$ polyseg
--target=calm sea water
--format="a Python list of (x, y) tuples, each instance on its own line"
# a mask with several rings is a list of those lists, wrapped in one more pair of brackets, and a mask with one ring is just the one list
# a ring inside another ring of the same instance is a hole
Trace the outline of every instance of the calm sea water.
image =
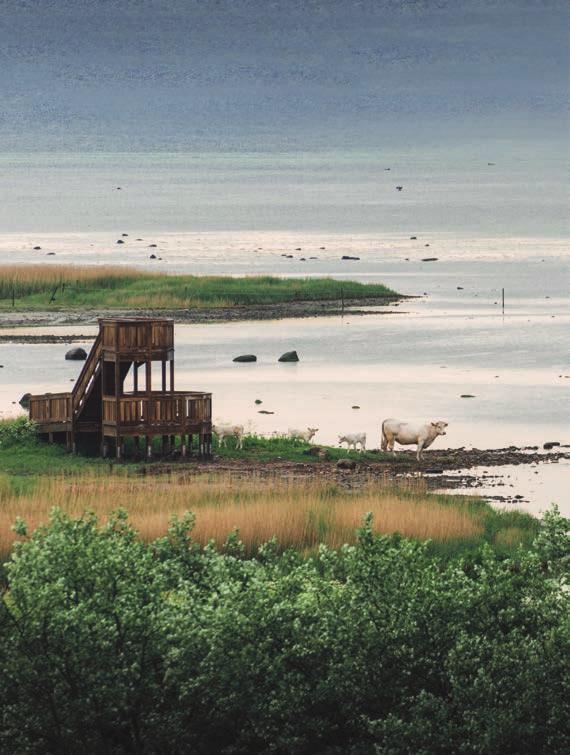
[[(400, 292), (420, 296), (383, 315), (176, 327), (178, 387), (213, 391), (216, 419), (241, 423), (263, 434), (311, 425), (319, 427), (317, 442), (332, 443), (339, 432), (366, 431), (370, 448), (378, 445), (381, 419), (391, 415), (413, 420), (446, 419), (451, 423), (446, 445), (487, 448), (570, 440), (570, 261), (566, 212), (567, 190), (563, 166), (539, 153), (488, 155), (438, 151), (397, 153), (282, 155), (0, 155), (0, 262), (121, 264), (166, 272), (243, 275), (326, 276), (370, 282), (381, 280)], [(63, 360), (65, 345), (0, 345), (0, 414), (14, 414), (22, 392), (59, 391), (70, 385), (81, 366)], [(556, 500), (565, 505), (570, 467), (562, 463), (518, 473), (513, 491), (528, 495), (533, 512)], [(298, 365), (278, 365), (279, 353), (295, 348), (302, 358)], [(256, 365), (232, 364), (232, 357), (245, 352), (259, 355)], [(259, 398), (272, 415), (260, 415), (254, 401)], [(507, 293), (505, 315), (501, 310), (501, 288)], [(121, 233), (129, 233), (122, 245), (115, 244)], [(343, 253), (361, 258), (343, 262)], [(149, 260), (151, 250), (162, 259)]]
[(403, 233), (448, 231), (459, 235), (560, 237), (568, 234), (567, 202), (568, 198), (567, 165), (549, 147), (518, 151), (507, 143), (497, 152), (496, 144), (488, 154), (481, 146), (425, 148), (395, 151), (386, 149), (366, 152), (335, 152), (251, 154), (235, 153), (202, 154), (182, 153), (0, 154), (0, 229), (4, 232), (81, 232), (130, 230), (137, 232), (269, 230)]

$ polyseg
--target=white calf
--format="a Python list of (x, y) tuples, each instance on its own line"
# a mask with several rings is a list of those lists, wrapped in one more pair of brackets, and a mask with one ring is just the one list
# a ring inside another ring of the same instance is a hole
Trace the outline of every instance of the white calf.
[(319, 428), (314, 428), (308, 427), (307, 430), (301, 431), (302, 430), (290, 429), (288, 431), (288, 437), (291, 439), (296, 439), (303, 440), (309, 444)]
[(213, 432), (217, 435), (220, 447), (225, 446), (227, 437), (235, 437), (236, 441), (236, 449), (242, 449), (244, 431), (244, 427), (241, 425), (213, 425), (212, 428)]
[(361, 445), (360, 446), (360, 451), (362, 452), (366, 450), (366, 433), (356, 433), (350, 434), (339, 435), (338, 440), (339, 446), (343, 443), (347, 443), (347, 452), (352, 448), (357, 452), (357, 444)]
[(383, 451), (394, 451), (394, 441), (402, 445), (408, 445), (417, 444), (417, 459), (421, 461), (423, 449), (428, 448), (439, 435), (446, 435), (446, 428), (449, 423), (442, 421), (432, 422), (428, 422), (422, 425), (414, 425), (395, 419), (385, 419), (382, 424), (382, 432), (381, 447)]

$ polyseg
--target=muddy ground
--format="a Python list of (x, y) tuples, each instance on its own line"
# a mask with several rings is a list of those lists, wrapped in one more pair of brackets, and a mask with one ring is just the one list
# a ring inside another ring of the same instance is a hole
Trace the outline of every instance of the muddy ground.
[[(176, 323), (197, 324), (223, 322), (330, 316), (339, 316), (348, 312), (352, 315), (397, 314), (387, 306), (397, 307), (402, 303), (400, 299), (373, 298), (365, 300), (346, 300), (343, 309), (338, 299), (319, 301), (302, 301), (273, 304), (238, 306), (216, 308), (143, 310), (100, 309), (96, 310), (60, 310), (15, 312), (7, 311), (2, 312), (1, 320), (3, 328), (28, 327), (96, 325), (99, 317), (164, 317), (173, 318)], [(40, 343), (61, 342), (47, 340), (55, 336), (24, 336), (0, 335), (0, 342), (17, 342)], [(56, 336), (63, 342), (91, 339), (95, 336)], [(363, 305), (372, 309), (360, 309)], [(22, 340), (13, 341), (14, 337)]]
[[(379, 479), (398, 482), (416, 478), (422, 479), (428, 490), (450, 489), (471, 490), (477, 495), (477, 488), (493, 486), (501, 487), (500, 466), (557, 463), (561, 460), (570, 460), (570, 446), (561, 446), (551, 451), (539, 451), (538, 447), (491, 449), (458, 449), (427, 452), (424, 460), (418, 463), (412, 451), (400, 451), (393, 460), (356, 460), (353, 470), (339, 468), (336, 461), (316, 460), (308, 455), (307, 462), (297, 462), (277, 459), (262, 462), (249, 459), (226, 459), (215, 456), (211, 461), (184, 461), (174, 458), (141, 467), (139, 472), (144, 475), (168, 474), (193, 476), (202, 473), (229, 474), (244, 478), (301, 480), (306, 479), (330, 480), (350, 489), (358, 488), (370, 481)], [(523, 496), (494, 495), (485, 497), (501, 502), (518, 502)], [(479, 471), (479, 467), (497, 467), (497, 475)]]

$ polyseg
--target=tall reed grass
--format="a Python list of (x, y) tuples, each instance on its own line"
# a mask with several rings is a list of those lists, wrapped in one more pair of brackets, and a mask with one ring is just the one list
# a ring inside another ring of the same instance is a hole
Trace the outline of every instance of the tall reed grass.
[(68, 307), (95, 306), (147, 308), (225, 307), (235, 305), (270, 304), (283, 302), (350, 299), (393, 298), (398, 295), (381, 284), (363, 284), (351, 281), (339, 281), (328, 278), (312, 279), (292, 279), (269, 276), (250, 276), (242, 277), (175, 275), (146, 272), (132, 268), (115, 266), (31, 265), (0, 265), (0, 303), (4, 306), (34, 307), (51, 305)]
[(478, 537), (483, 529), (480, 512), (465, 499), (450, 505), (421, 490), (401, 490), (373, 481), (352, 492), (321, 481), (284, 481), (280, 479), (195, 476), (157, 479), (95, 475), (42, 478), (33, 491), (17, 495), (6, 485), (0, 485), (0, 552), (6, 557), (15, 537), (12, 528), (17, 516), (25, 520), (30, 531), (47, 520), (51, 509), (57, 507), (76, 517), (89, 510), (96, 512), (101, 522), (119, 507), (125, 508), (142, 538), (150, 541), (164, 534), (172, 516), (191, 511), (197, 516), (192, 538), (203, 544), (213, 538), (220, 546), (234, 529), (238, 529), (240, 537), (249, 551), (275, 536), (281, 547), (294, 547), (303, 551), (311, 550), (321, 542), (337, 547), (355, 541), (355, 532), (367, 512), (373, 513), (375, 530), (382, 533), (399, 533), (410, 538), (431, 539), (442, 543)]

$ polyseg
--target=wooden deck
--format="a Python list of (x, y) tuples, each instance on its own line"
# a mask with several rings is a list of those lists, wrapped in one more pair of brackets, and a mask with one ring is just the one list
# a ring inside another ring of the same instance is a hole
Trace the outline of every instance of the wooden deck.
[[(96, 435), (103, 455), (109, 453), (109, 443), (113, 442), (117, 458), (123, 455), (125, 438), (135, 438), (135, 447), (139, 449), (139, 438), (144, 438), (146, 455), (150, 455), (153, 437), (162, 436), (163, 448), (173, 451), (176, 435), (180, 438), (179, 447), (183, 455), (191, 451), (195, 437), (200, 456), (211, 455), (211, 433), (212, 399), (209, 393), (174, 390), (174, 323), (171, 319), (141, 318), (105, 318), (99, 320), (99, 333), (71, 392), (36, 395), (30, 398), (30, 418), (38, 424), (40, 433), (48, 436), (50, 440), (64, 440), (71, 450), (82, 435)], [(152, 389), (152, 361), (161, 361), (161, 390)], [(125, 378), (130, 374), (135, 390), (128, 392), (124, 390)]]

